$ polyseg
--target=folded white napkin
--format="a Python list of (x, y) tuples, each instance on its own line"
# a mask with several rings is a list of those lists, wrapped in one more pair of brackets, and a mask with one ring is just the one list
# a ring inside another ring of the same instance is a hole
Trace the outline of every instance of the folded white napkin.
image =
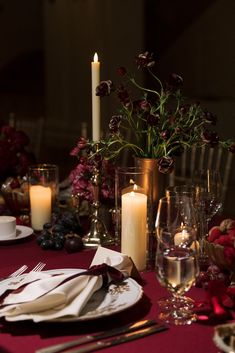
[[(73, 273), (56, 275), (49, 278), (42, 279), (29, 284), (19, 293), (12, 293), (5, 299), (0, 308), (0, 317), (4, 316), (7, 321), (15, 321), (31, 319), (35, 322), (56, 319), (64, 317), (78, 317), (84, 307), (93, 294), (95, 292), (102, 287), (103, 281), (102, 275), (97, 276), (84, 274), (85, 275), (74, 276), (76, 272)], [(91, 266), (97, 265), (105, 263), (119, 270), (127, 277), (131, 274), (132, 266), (132, 262), (128, 256), (119, 253), (99, 246), (91, 264)]]

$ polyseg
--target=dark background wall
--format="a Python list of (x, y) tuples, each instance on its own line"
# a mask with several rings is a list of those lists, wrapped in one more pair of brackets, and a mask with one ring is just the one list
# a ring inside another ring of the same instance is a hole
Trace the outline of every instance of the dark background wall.
[[(156, 55), (158, 68), (160, 77), (164, 78), (171, 72), (177, 72), (184, 77), (184, 94), (190, 98), (200, 100), (210, 110), (217, 114), (219, 119), (218, 129), (221, 136), (235, 139), (235, 52), (234, 48), (235, 36), (235, 26), (234, 22), (235, 4), (234, 0), (201, 0), (188, 2), (184, 0), (22, 0), (0, 0), (0, 117), (7, 120), (12, 111), (16, 116), (31, 116), (33, 121), (38, 116), (44, 116), (45, 120), (42, 143), (39, 157), (40, 161), (58, 163), (60, 170), (61, 179), (65, 178), (74, 163), (74, 159), (69, 156), (69, 152), (76, 142), (81, 133), (82, 123), (87, 123), (88, 137), (91, 137), (91, 88), (90, 65), (95, 51), (98, 52), (101, 63), (101, 79), (113, 79), (117, 67), (123, 65), (132, 69), (135, 55), (145, 50), (153, 51)], [(113, 103), (106, 99), (102, 104), (102, 130), (105, 134), (107, 122), (114, 109)], [(229, 195), (226, 199), (226, 206), (230, 211), (233, 206), (235, 173), (233, 169), (229, 182)], [(140, 80), (146, 79), (140, 76)]]

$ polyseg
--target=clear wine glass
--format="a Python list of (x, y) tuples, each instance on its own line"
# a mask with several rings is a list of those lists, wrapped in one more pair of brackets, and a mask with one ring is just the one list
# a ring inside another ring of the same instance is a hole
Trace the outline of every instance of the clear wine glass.
[(200, 248), (201, 248), (200, 261), (207, 263), (207, 257), (205, 253), (203, 244), (208, 235), (209, 227), (209, 223), (214, 215), (215, 216), (222, 208), (222, 184), (220, 174), (218, 171), (206, 169), (208, 170), (204, 170), (196, 171), (193, 181), (194, 185), (196, 189), (197, 201), (197, 208), (199, 212), (200, 216), (200, 223), (199, 236), (201, 245)]
[(163, 306), (160, 298), (160, 306), (161, 312), (158, 318), (165, 322), (180, 325), (190, 324), (196, 320), (196, 316), (192, 311), (184, 295), (191, 287), (194, 283), (199, 271), (198, 262), (198, 252), (199, 248), (196, 239), (196, 216), (191, 197), (177, 195), (173, 196), (168, 196), (160, 199), (157, 213), (156, 224), (157, 247), (156, 258), (156, 275), (161, 285), (165, 287), (171, 294)]
[[(195, 186), (191, 184), (182, 184), (170, 186), (166, 187), (165, 192), (165, 196), (169, 197), (169, 196), (188, 197), (191, 199), (190, 201), (194, 207), (195, 225), (194, 229), (197, 229), (196, 235), (197, 239), (197, 244), (199, 248), (199, 237), (200, 219), (197, 206), (197, 191)], [(194, 306), (194, 301), (190, 298), (185, 296), (181, 299), (184, 300), (184, 305), (190, 307), (188, 308), (193, 308)], [(159, 302), (160, 307), (164, 307), (168, 305), (168, 303), (169, 299), (165, 298), (162, 298)]]

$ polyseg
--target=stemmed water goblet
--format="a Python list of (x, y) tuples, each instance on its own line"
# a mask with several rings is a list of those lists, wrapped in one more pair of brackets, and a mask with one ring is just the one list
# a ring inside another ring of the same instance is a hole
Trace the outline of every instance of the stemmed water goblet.
[(222, 184), (220, 174), (218, 171), (206, 169), (208, 170), (204, 170), (196, 171), (193, 180), (194, 186), (196, 191), (196, 195), (197, 207), (199, 213), (200, 227), (199, 231), (200, 247), (201, 251), (200, 256), (200, 262), (203, 263), (203, 262), (207, 263), (207, 257), (204, 250), (204, 240), (207, 238), (209, 229), (209, 223), (214, 215), (215, 216), (222, 208)]
[[(156, 258), (156, 275), (161, 285), (165, 287), (172, 295), (166, 299), (160, 299), (160, 306), (161, 312), (158, 318), (165, 322), (180, 325), (190, 324), (196, 320), (196, 316), (192, 311), (192, 305), (188, 305), (188, 300), (184, 295), (191, 287), (194, 283), (199, 271), (198, 264), (198, 247), (196, 239), (196, 216), (191, 197), (176, 195), (174, 196), (168, 196), (160, 199), (157, 213), (156, 224), (157, 247)], [(194, 301), (191, 298), (191, 303)]]

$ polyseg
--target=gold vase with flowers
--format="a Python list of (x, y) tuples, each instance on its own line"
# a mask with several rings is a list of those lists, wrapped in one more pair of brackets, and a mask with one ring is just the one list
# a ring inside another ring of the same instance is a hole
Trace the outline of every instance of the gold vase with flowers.
[[(78, 157), (83, 149), (93, 151), (92, 158), (96, 156), (107, 160), (111, 160), (118, 164), (123, 153), (128, 151), (138, 164), (153, 169), (155, 178), (154, 187), (155, 198), (158, 198), (159, 179), (158, 172), (162, 175), (173, 172), (176, 157), (182, 154), (184, 150), (205, 145), (212, 147), (221, 146), (233, 153), (235, 152), (235, 143), (231, 141), (222, 141), (212, 127), (216, 124), (217, 117), (202, 106), (197, 102), (191, 102), (182, 95), (183, 78), (175, 73), (170, 74), (167, 80), (162, 82), (154, 69), (155, 61), (153, 54), (146, 52), (136, 56), (137, 70), (141, 70), (148, 75), (149, 88), (137, 82), (135, 74), (130, 73), (123, 66), (117, 69), (118, 79), (122, 81), (115, 84), (111, 80), (101, 81), (96, 90), (96, 95), (102, 98), (116, 93), (120, 106), (116, 114), (109, 120), (108, 131), (106, 137), (100, 140), (98, 149), (94, 151), (95, 142), (82, 139), (78, 142)], [(82, 142), (82, 149), (79, 148)]]

